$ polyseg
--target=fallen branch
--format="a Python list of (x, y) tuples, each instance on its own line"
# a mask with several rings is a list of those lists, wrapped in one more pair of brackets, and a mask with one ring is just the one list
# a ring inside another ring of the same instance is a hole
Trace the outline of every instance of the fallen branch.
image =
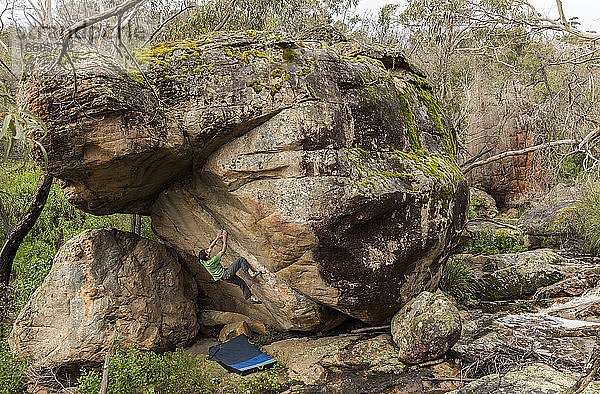
[(555, 146), (564, 145), (574, 145), (578, 143), (578, 141), (574, 139), (567, 139), (563, 140), (553, 141), (533, 146), (523, 149), (519, 150), (509, 151), (503, 152), (486, 159), (478, 161), (466, 166), (462, 170), (465, 175), (474, 168), (482, 166), (490, 163), (496, 161), (503, 159), (507, 157), (517, 156), (525, 154), (539, 150), (544, 149)]
[(389, 325), (385, 325), (387, 326), (369, 327), (358, 329), (352, 330), (351, 333), (353, 334), (367, 332), (380, 331), (389, 330), (391, 326)]
[(110, 350), (106, 353), (103, 367), (103, 371), (99, 394), (106, 394), (108, 389), (109, 367), (110, 360), (111, 354), (111, 350)]
[(473, 378), (469, 378), (449, 377), (431, 378), (427, 377), (421, 377), (421, 380), (425, 381), (436, 382), (443, 382), (447, 381), (456, 382), (471, 382), (476, 380), (478, 379)]

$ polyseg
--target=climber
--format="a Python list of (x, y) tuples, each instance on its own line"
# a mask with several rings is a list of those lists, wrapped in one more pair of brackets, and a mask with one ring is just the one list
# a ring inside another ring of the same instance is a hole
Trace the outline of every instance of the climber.
[[(227, 247), (227, 239), (228, 233), (222, 229), (207, 249), (200, 250), (198, 257), (202, 264), (211, 275), (215, 281), (222, 280), (236, 285), (240, 287), (246, 300), (250, 299), (251, 303), (256, 304), (261, 304), (262, 302), (253, 296), (245, 281), (236, 274), (241, 269), (249, 274), (250, 278), (254, 279), (263, 272), (259, 271), (253, 271), (245, 258), (241, 256), (232, 263), (228, 268), (224, 269), (221, 263), (222, 256), (224, 255)], [(214, 257), (210, 258), (211, 251), (218, 241), (220, 237), (223, 241), (221, 251), (217, 253)]]

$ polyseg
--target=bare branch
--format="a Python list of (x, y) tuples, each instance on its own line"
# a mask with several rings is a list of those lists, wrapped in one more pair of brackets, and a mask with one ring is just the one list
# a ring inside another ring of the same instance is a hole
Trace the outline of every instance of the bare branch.
[(142, 47), (144, 47), (149, 43), (150, 43), (155, 36), (157, 34), (167, 25), (174, 19), (187, 10), (196, 7), (195, 5), (191, 5), (193, 6), (188, 6), (184, 8), (166, 20), (157, 28), (155, 30), (150, 36), (143, 44)]
[(101, 14), (87, 18), (75, 24), (66, 31), (63, 41), (61, 51), (58, 58), (51, 68), (53, 69), (55, 66), (59, 65), (62, 59), (65, 55), (71, 38), (79, 31), (109, 18), (122, 15), (129, 10), (145, 0), (127, 0), (122, 4), (112, 8)]
[(566, 140), (561, 140), (549, 142), (533, 146), (520, 150), (507, 151), (491, 157), (487, 159), (475, 162), (467, 166), (462, 169), (465, 174), (471, 171), (473, 168), (482, 166), (490, 163), (496, 161), (503, 159), (507, 157), (517, 156), (529, 153), (535, 151), (555, 146), (564, 145), (573, 145), (577, 144), (577, 140), (571, 139), (564, 139)]

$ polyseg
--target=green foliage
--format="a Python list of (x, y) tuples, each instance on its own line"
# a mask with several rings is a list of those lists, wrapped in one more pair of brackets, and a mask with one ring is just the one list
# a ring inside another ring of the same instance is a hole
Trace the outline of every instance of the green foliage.
[[(109, 388), (108, 393), (121, 394), (134, 392), (145, 393), (167, 393), (171, 394), (224, 392), (231, 393), (279, 393), (289, 389), (290, 381), (283, 365), (279, 364), (272, 368), (254, 374), (246, 379), (233, 380), (229, 378), (226, 371), (216, 363), (208, 361), (204, 355), (195, 355), (180, 349), (162, 354), (144, 350), (137, 346), (123, 347), (117, 343), (116, 349), (109, 363)], [(97, 394), (99, 389), (102, 376), (101, 370), (95, 370), (83, 369), (77, 384), (81, 394)]]
[(485, 230), (483, 231), (471, 233), (469, 239), (465, 244), (463, 248), (463, 253), (470, 253), (476, 255), (483, 254), (490, 255), (504, 253), (512, 253), (527, 250), (528, 246), (524, 244), (515, 236), (507, 231), (499, 231)]
[(454, 297), (459, 303), (467, 303), (474, 298), (474, 295), (477, 287), (477, 283), (473, 269), (465, 260), (457, 257), (452, 257), (446, 262), (440, 282), (440, 289)]
[(21, 393), (25, 392), (25, 378), (24, 371), (27, 365), (26, 362), (15, 357), (10, 350), (6, 338), (3, 334), (0, 340), (0, 393), (6, 394)]
[(286, 372), (284, 366), (280, 364), (276, 364), (274, 367), (241, 381), (241, 386), (243, 393), (254, 394), (261, 394), (280, 393), (285, 391), (291, 386), (291, 381)]
[(4, 150), (2, 156), (3, 161), (7, 160), (13, 152), (14, 148), (19, 145), (24, 147), (23, 156), (26, 160), (34, 147), (39, 147), (47, 166), (47, 152), (38, 140), (46, 136), (47, 130), (45, 123), (36, 115), (32, 112), (21, 109), (15, 104), (15, 100), (8, 92), (4, 84), (0, 80), (0, 142), (3, 146)]
[(568, 156), (560, 162), (558, 177), (558, 181), (566, 184), (573, 185), (578, 177), (584, 170), (585, 153), (577, 153)]
[[(109, 393), (117, 394), (135, 392), (152, 393), (156, 392), (169, 393), (210, 393), (212, 388), (205, 371), (208, 363), (204, 357), (188, 353), (180, 349), (174, 352), (162, 354), (142, 350), (138, 345), (125, 348), (117, 346), (115, 353), (111, 358), (109, 365)], [(78, 386), (81, 393), (97, 394), (101, 380), (101, 371), (91, 370), (84, 370), (78, 380)]]
[(483, 207), (485, 202), (476, 196), (471, 196), (468, 211), (468, 217), (471, 219), (476, 218), (480, 216), (480, 212)]
[(308, 28), (319, 25), (328, 25), (334, 22), (333, 16), (346, 11), (348, 6), (354, 6), (359, 2), (355, 0), (304, 0), (291, 2), (283, 0), (241, 0), (234, 3), (222, 0), (209, 0), (195, 6), (192, 12), (181, 15), (160, 34), (156, 41), (166, 41), (180, 39), (195, 38), (199, 35), (208, 33), (216, 29), (227, 30), (244, 30), (271, 31), (295, 33)]

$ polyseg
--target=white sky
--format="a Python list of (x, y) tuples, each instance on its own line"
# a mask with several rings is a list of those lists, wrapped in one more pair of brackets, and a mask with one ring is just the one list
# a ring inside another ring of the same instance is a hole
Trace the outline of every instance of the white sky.
[[(580, 27), (581, 30), (592, 30), (600, 32), (600, 0), (563, 0), (563, 7), (566, 17), (570, 18), (575, 16), (579, 17)], [(558, 18), (558, 12), (556, 6), (555, 0), (530, 0), (531, 4), (535, 6), (538, 11), (544, 15), (553, 19)], [(375, 14), (380, 7), (386, 4), (392, 3), (396, 4), (398, 3), (403, 4), (406, 0), (360, 0), (358, 7), (358, 12), (364, 12), (370, 10)]]

